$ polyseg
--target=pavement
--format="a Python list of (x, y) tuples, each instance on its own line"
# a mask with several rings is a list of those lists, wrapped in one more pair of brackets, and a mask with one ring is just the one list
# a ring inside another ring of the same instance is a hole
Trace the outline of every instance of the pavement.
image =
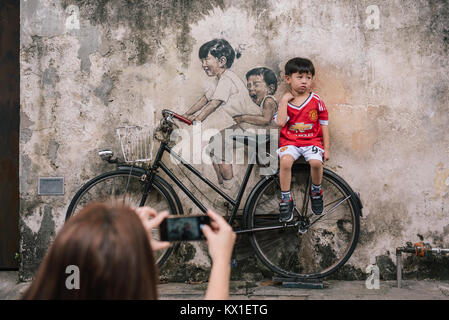
[[(397, 281), (380, 281), (379, 289), (368, 289), (365, 284), (365, 281), (337, 281), (334, 280), (325, 282), (325, 287), (321, 289), (316, 288), (312, 289), (284, 287), (281, 283), (275, 283), (270, 281), (251, 283), (247, 283), (239, 281), (232, 281), (230, 285), (230, 300), (449, 300), (449, 281), (415, 280), (403, 281), (401, 288), (397, 288)], [(207, 284), (197, 284), (168, 283), (159, 285), (159, 294), (161, 300), (194, 300), (201, 299), (204, 295)]]
[[(449, 300), (449, 281), (425, 280), (402, 280), (401, 288), (397, 287), (397, 281), (380, 281), (378, 289), (368, 289), (364, 281), (346, 281), (330, 280), (323, 283), (323, 288), (294, 288), (288, 287), (292, 283), (284, 283), (269, 281), (254, 282), (236, 281), (230, 281), (230, 300)], [(158, 285), (159, 299), (164, 300), (198, 300), (204, 297), (207, 283), (162, 283)], [(0, 271), (0, 300), (14, 300), (19, 299), (21, 295), (29, 286), (30, 282), (18, 282), (18, 271)]]

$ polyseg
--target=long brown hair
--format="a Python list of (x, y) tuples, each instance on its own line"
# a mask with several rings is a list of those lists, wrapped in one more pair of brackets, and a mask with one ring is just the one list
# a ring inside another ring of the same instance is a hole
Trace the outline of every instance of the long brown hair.
[[(96, 203), (87, 206), (68, 220), (58, 233), (43, 261), (32, 284), (21, 299), (157, 299), (157, 272), (148, 236), (137, 214), (129, 207)], [(79, 289), (67, 289), (66, 281), (70, 274), (66, 273), (67, 267), (73, 265), (79, 268)]]

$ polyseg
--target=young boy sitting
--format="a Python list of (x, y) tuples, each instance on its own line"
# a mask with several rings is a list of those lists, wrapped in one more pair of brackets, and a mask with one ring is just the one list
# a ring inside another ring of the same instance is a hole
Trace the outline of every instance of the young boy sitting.
[(321, 182), (323, 174), (323, 161), (330, 160), (330, 145), (328, 127), (328, 113), (324, 103), (319, 96), (311, 91), (312, 80), (315, 74), (314, 66), (310, 60), (302, 58), (292, 58), (285, 66), (285, 78), (290, 90), (284, 94), (280, 101), (278, 111), (275, 117), (275, 122), (281, 128), (279, 146), (277, 153), (280, 159), (280, 183), (281, 187), (280, 218), (280, 223), (287, 223), (293, 219), (293, 201), (290, 191), (292, 165), (300, 156), (304, 156), (305, 160), (310, 164), (312, 183), (310, 192), (312, 212), (319, 216), (323, 211), (323, 194), (321, 188)]

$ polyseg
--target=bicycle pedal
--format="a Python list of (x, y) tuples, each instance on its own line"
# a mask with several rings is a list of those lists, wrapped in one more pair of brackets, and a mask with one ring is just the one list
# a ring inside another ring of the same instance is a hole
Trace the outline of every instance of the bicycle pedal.
[(298, 229), (298, 233), (303, 234), (305, 234), (307, 232), (308, 228), (306, 227), (301, 225), (301, 223), (299, 223)]

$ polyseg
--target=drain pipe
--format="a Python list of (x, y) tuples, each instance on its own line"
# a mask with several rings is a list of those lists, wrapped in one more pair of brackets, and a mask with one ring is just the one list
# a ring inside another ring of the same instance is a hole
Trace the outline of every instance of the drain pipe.
[(402, 272), (403, 266), (402, 253), (412, 253), (418, 256), (422, 257), (427, 256), (433, 254), (444, 254), (449, 253), (449, 249), (437, 248), (433, 248), (427, 243), (422, 242), (413, 244), (411, 242), (407, 242), (405, 247), (400, 247), (396, 248), (396, 253), (397, 275), (397, 285), (400, 289), (402, 285)]

